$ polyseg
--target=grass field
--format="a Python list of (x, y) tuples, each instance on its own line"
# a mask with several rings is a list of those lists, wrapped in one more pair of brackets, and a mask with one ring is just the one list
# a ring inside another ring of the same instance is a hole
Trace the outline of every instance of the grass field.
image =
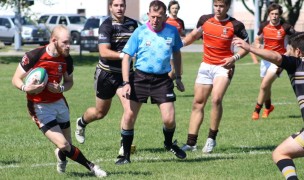
[[(88, 107), (94, 105), (93, 75), (97, 59), (96, 54), (86, 55), (81, 60), (75, 56), (74, 85), (73, 89), (65, 93), (70, 106), (71, 114), (71, 121), (74, 145), (80, 148), (87, 158), (100, 165), (108, 174), (107, 179), (173, 179), (177, 180), (188, 179), (194, 180), (203, 179), (241, 179), (266, 179), (284, 179), (272, 161), (271, 154), (275, 147), (291, 134), (301, 129), (303, 125), (298, 105), (286, 73), (273, 84), (272, 98), (275, 109), (268, 119), (262, 119), (258, 121), (251, 121), (251, 114), (255, 105), (260, 83), (259, 72), (259, 66), (252, 63), (249, 56), (237, 62), (235, 75), (224, 99), (224, 112), (217, 140), (217, 146), (213, 154), (208, 155), (202, 154), (201, 150), (207, 137), (210, 117), (210, 101), (205, 110), (205, 120), (200, 130), (198, 141), (198, 152), (188, 152), (187, 160), (179, 160), (171, 153), (164, 151), (162, 128), (159, 111), (155, 105), (148, 104), (143, 106), (138, 118), (136, 126), (134, 143), (137, 147), (137, 152), (131, 156), (132, 164), (118, 167), (114, 163), (119, 150), (120, 130), (119, 126), (122, 110), (118, 98), (114, 98), (112, 107), (107, 117), (100, 121), (95, 122), (87, 127), (85, 144), (77, 143), (74, 136), (75, 121)], [(0, 132), (0, 179), (96, 179), (83, 167), (70, 160), (65, 174), (57, 174), (55, 167), (56, 163), (53, 151), (55, 147), (45, 138), (28, 116), (26, 106), (25, 94), (11, 86), (11, 79), (20, 57), (0, 57), (0, 90), (1, 102), (0, 107), (1, 111)], [(201, 53), (183, 53), (184, 74), (183, 79), (186, 89), (183, 93), (177, 91), (176, 112), (177, 127), (175, 137), (179, 142), (180, 146), (186, 142), (193, 95), (193, 85), (200, 62)], [(295, 159), (300, 179), (304, 179), (304, 164), (303, 159)]]

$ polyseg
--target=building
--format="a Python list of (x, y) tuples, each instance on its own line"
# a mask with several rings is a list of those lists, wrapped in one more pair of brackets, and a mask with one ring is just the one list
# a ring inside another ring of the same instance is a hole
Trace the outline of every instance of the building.
[[(82, 14), (88, 17), (96, 15), (108, 15), (108, 0), (35, 0), (34, 6), (33, 4), (30, 8), (31, 10), (30, 14), (35, 18), (39, 18), (42, 14), (63, 13), (78, 14)], [(208, 14), (212, 13), (212, 0), (199, 1), (197, 0), (178, 0), (181, 7), (179, 14), (180, 17), (184, 20), (186, 29), (192, 29), (195, 27), (198, 20), (200, 16), (204, 14)], [(143, 22), (147, 20), (148, 7), (151, 0), (127, 0), (127, 6), (126, 15), (135, 19), (139, 20)], [(233, 0), (233, 3), (229, 12), (229, 14), (241, 21), (246, 25), (246, 29), (250, 30), (254, 29), (254, 16), (248, 12), (248, 11), (243, 5), (241, 0)], [(304, 6), (301, 14), (297, 23), (295, 27), (297, 31), (304, 31)], [(2, 7), (0, 9), (0, 14), (14, 14), (14, 9)], [(248, 7), (254, 10), (253, 0), (246, 0)], [(167, 6), (170, 0), (162, 0)]]

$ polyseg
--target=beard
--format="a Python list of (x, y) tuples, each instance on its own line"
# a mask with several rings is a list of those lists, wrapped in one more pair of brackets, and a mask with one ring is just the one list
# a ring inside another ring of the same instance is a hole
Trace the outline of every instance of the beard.
[(60, 47), (59, 47), (58, 43), (59, 42), (55, 43), (55, 47), (57, 52), (58, 52), (58, 55), (61, 55), (65, 57), (69, 56), (69, 49), (64, 49)]

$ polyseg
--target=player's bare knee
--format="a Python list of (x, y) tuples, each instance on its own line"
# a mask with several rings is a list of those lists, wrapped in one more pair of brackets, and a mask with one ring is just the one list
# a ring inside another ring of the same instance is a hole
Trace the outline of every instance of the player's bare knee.
[(135, 120), (136, 118), (136, 114), (134, 112), (129, 110), (125, 110), (123, 115), (127, 122), (128, 120), (130, 122)]
[(170, 127), (175, 126), (175, 121), (174, 117), (170, 116), (165, 117), (161, 118), (163, 119), (163, 122), (167, 128), (169, 126), (172, 126)]
[(272, 153), (272, 158), (275, 163), (276, 163), (279, 155), (278, 154), (277, 149), (275, 149)]
[(106, 111), (96, 111), (95, 115), (96, 117), (96, 119), (102, 119), (107, 115), (108, 111), (104, 112)]
[(199, 110), (200, 111), (204, 108), (205, 104), (206, 103), (198, 102), (193, 102), (192, 108), (192, 112), (193, 111)]
[(215, 97), (213, 98), (212, 99), (212, 104), (216, 106), (223, 104), (222, 103), (222, 98), (218, 97), (219, 98)]
[(271, 85), (270, 85), (267, 83), (262, 83), (260, 87), (260, 90), (265, 91), (267, 91), (271, 89)]
[(69, 151), (71, 148), (71, 146), (69, 142), (67, 141), (64, 142), (59, 144), (57, 144), (57, 147), (62, 151)]
[(174, 118), (173, 120), (165, 121), (163, 122), (165, 127), (169, 129), (172, 129), (176, 127), (176, 124)]

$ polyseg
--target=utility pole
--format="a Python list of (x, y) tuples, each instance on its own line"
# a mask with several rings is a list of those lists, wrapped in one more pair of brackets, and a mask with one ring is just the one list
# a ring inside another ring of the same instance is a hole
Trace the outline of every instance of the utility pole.
[(255, 10), (254, 15), (255, 13), (254, 29), (254, 40), (257, 35), (260, 24), (260, 9), (261, 3), (260, 5), (260, 0), (255, 0)]
[(15, 33), (14, 40), (15, 50), (17, 51), (21, 50), (21, 32), (22, 28), (21, 21), (21, 7), (20, 0), (15, 0), (15, 21), (14, 19), (15, 27)]

